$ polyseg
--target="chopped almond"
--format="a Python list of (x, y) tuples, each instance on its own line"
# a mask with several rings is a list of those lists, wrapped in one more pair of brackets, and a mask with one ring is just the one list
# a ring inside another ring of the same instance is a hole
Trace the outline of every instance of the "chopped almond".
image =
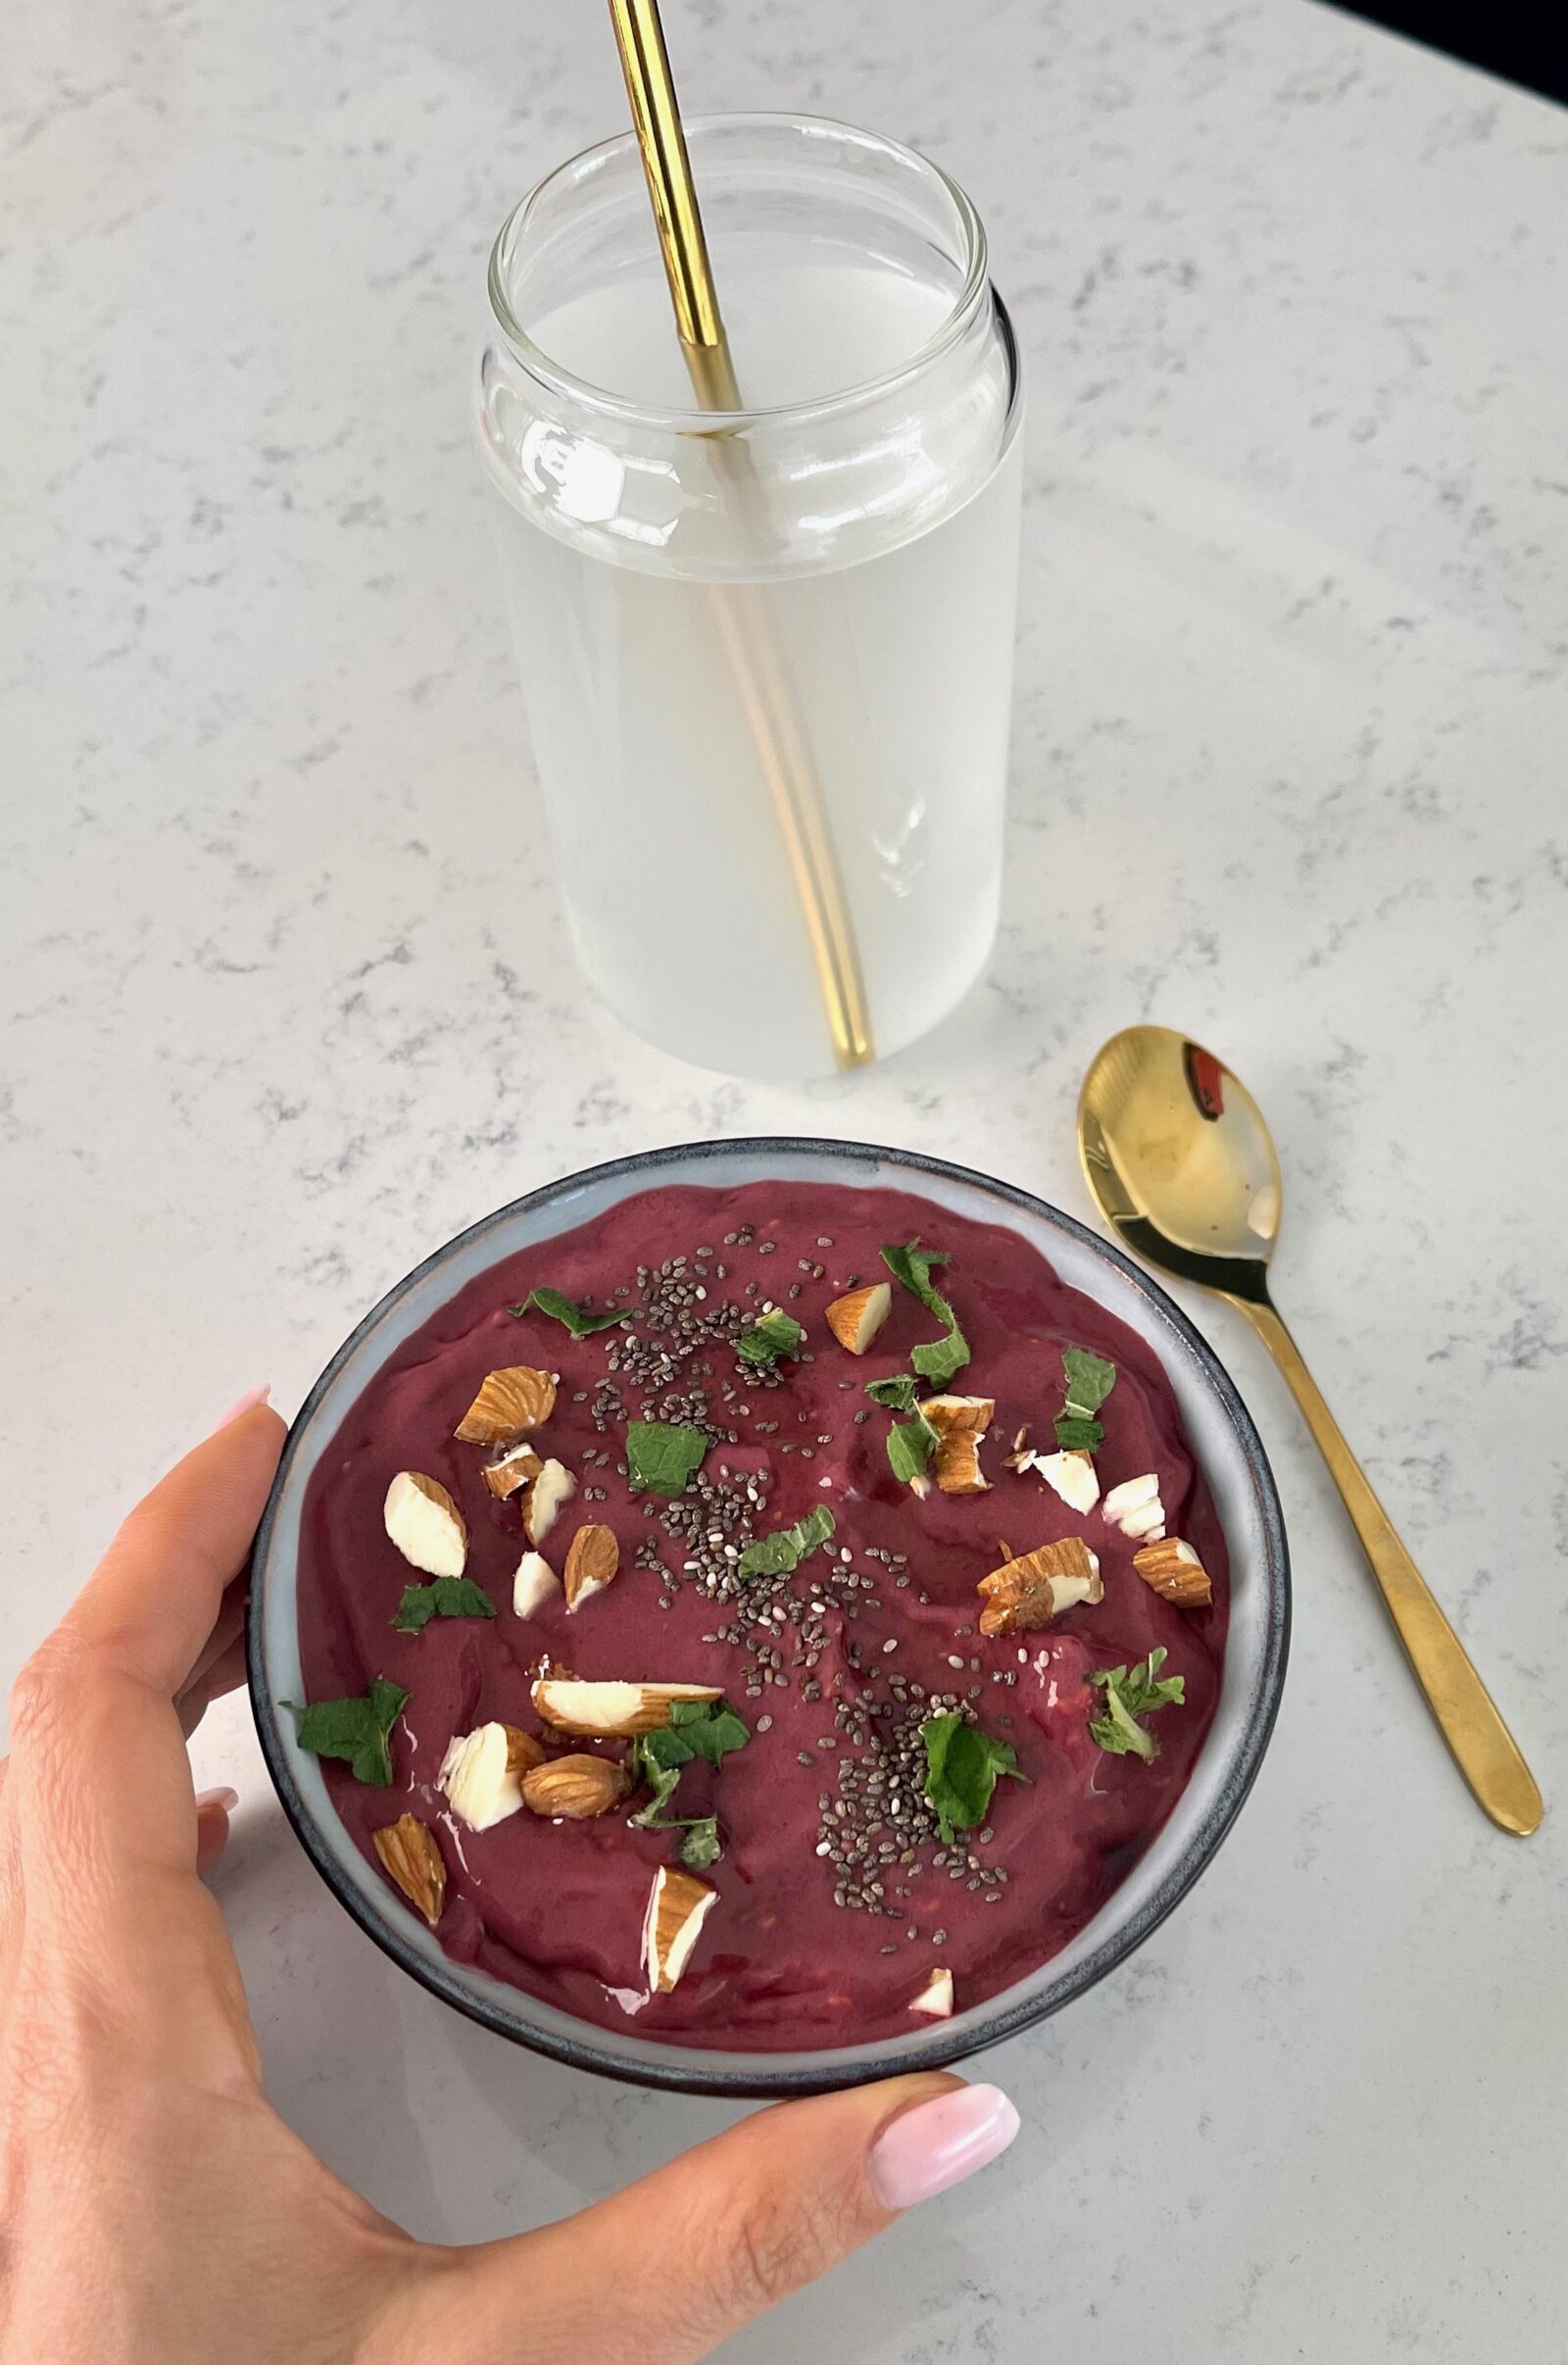
[(1166, 1538), (1144, 1545), (1133, 1556), (1134, 1570), (1152, 1590), (1180, 1608), (1187, 1609), (1210, 1605), (1213, 1585), (1195, 1549), (1180, 1538)]
[(1092, 1454), (1080, 1450), (1072, 1450), (1046, 1455), (1035, 1453), (1028, 1463), (1064, 1503), (1081, 1516), (1086, 1515), (1100, 1499), (1100, 1485)]
[(372, 1843), (382, 1866), (394, 1883), (433, 1929), (440, 1920), (444, 1904), (446, 1870), (438, 1844), (427, 1826), (408, 1812), (392, 1825), (372, 1833)]
[(980, 1463), (981, 1437), (970, 1431), (958, 1431), (941, 1439), (933, 1457), (932, 1468), (938, 1490), (952, 1496), (975, 1495), (990, 1488)]
[(995, 1412), (995, 1400), (980, 1397), (941, 1395), (926, 1400), (920, 1408), (939, 1436), (932, 1466), (937, 1487), (947, 1495), (971, 1495), (987, 1490), (989, 1484), (981, 1470), (979, 1451)]
[(611, 1810), (631, 1789), (631, 1778), (625, 1767), (613, 1759), (581, 1752), (545, 1761), (523, 1774), (521, 1785), (523, 1801), (531, 1812), (541, 1817), (573, 1820), (594, 1819)]
[(1043, 1545), (1028, 1553), (1010, 1558), (981, 1581), (977, 1589), (987, 1601), (979, 1618), (980, 1631), (989, 1637), (1005, 1636), (1047, 1624), (1080, 1602), (1098, 1603), (1104, 1598), (1098, 1557), (1079, 1537)]
[(561, 1580), (541, 1553), (531, 1550), (523, 1553), (514, 1576), (513, 1591), (513, 1610), (520, 1618), (532, 1618), (549, 1601), (562, 1593)]
[(467, 1537), (466, 1524), (451, 1494), (438, 1482), (420, 1473), (405, 1470), (393, 1477), (384, 1500), (383, 1518), (387, 1536), (410, 1564), (433, 1577), (460, 1577), (466, 1565)]
[(983, 1397), (943, 1394), (926, 1399), (919, 1407), (941, 1436), (961, 1433), (984, 1435), (995, 1416), (995, 1400)]
[(544, 1542), (565, 1503), (570, 1500), (577, 1490), (577, 1478), (558, 1459), (551, 1457), (546, 1459), (531, 1486), (523, 1506), (523, 1530), (527, 1542), (536, 1549)]
[(537, 1479), (544, 1465), (537, 1452), (526, 1442), (514, 1447), (494, 1461), (483, 1466), (481, 1475), (492, 1496), (505, 1501)]
[(662, 1866), (657, 1872), (646, 1910), (643, 1939), (644, 1964), (650, 1993), (670, 1993), (683, 1973), (703, 1924), (716, 1899), (716, 1892), (689, 1873)]
[(502, 1727), (507, 1737), (507, 1770), (521, 1783), (527, 1774), (545, 1761), (546, 1752), (539, 1739), (520, 1728), (509, 1724)]
[(892, 1299), (891, 1284), (884, 1281), (853, 1290), (832, 1302), (826, 1309), (826, 1321), (835, 1338), (853, 1355), (863, 1355), (873, 1343), (888, 1317)]
[(677, 1701), (709, 1701), (721, 1698), (719, 1687), (686, 1684), (588, 1681), (545, 1675), (532, 1685), (532, 1703), (541, 1720), (560, 1732), (587, 1736), (627, 1738), (653, 1731), (668, 1722), (670, 1706)]
[(936, 2017), (948, 2017), (953, 2014), (955, 2002), (954, 1983), (951, 1970), (943, 1966), (932, 1972), (924, 1988), (910, 2001), (908, 2010)]
[(522, 1803), (517, 1757), (511, 1736), (513, 1729), (492, 1720), (466, 1735), (454, 1736), (437, 1776), (437, 1786), (446, 1796), (454, 1812), (478, 1833), (518, 1811)]
[(1102, 1507), (1104, 1519), (1141, 1543), (1161, 1540), (1164, 1535), (1164, 1511), (1159, 1496), (1157, 1474), (1152, 1472), (1121, 1483), (1105, 1494)]
[(574, 1612), (595, 1595), (605, 1590), (614, 1580), (619, 1564), (618, 1543), (612, 1530), (601, 1524), (589, 1523), (578, 1529), (571, 1542), (564, 1564), (564, 1582), (567, 1611)]
[(536, 1430), (549, 1418), (555, 1404), (557, 1389), (554, 1377), (532, 1366), (514, 1366), (489, 1372), (454, 1435), (463, 1442), (510, 1446)]

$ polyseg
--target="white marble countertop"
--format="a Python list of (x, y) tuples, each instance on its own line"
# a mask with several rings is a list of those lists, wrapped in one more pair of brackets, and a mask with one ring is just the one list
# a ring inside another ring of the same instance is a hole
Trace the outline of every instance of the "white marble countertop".
[[(1254, 1797), (1201, 1888), (1120, 1976), (989, 2062), (1026, 2121), (1006, 2165), (936, 2205), (726, 2353), (877, 2364), (1454, 2359), (1559, 2365), (1568, 2348), (1563, 1830), (1568, 1809), (1568, 1280), (1563, 1246), (1568, 565), (1567, 121), (1544, 104), (1297, 0), (996, 0), (964, 12), (849, 0), (670, 0), (689, 106), (795, 104), (875, 123), (940, 155), (986, 213), (1033, 385), (1012, 852), (1004, 937), (988, 982), (935, 1038), (868, 1076), (807, 1090), (747, 1089), (671, 1066), (587, 1005), (567, 954), (528, 774), (465, 409), (488, 237), (531, 177), (621, 116), (609, 31), (592, 5), (74, 0), (22, 14), (7, 39), (3, 698), (7, 1020), (0, 1043), (6, 1256), (0, 1432), (15, 1502), (1, 1657), (9, 1669), (54, 1619), (130, 1494), (253, 1381), (290, 1409), (358, 1313), (437, 1240), (559, 1170), (651, 1142), (735, 1129), (816, 1129), (956, 1153), (1086, 1212), (1070, 1141), (1076, 1080), (1102, 1036), (1142, 1013), (1207, 1035), (1252, 1084), (1276, 1124), (1290, 1188), (1278, 1292), (1348, 1428), (1517, 1729), (1557, 1813), (1528, 1845), (1502, 1839), (1471, 1805), (1410, 1686), (1340, 1511), (1278, 1382), (1225, 1308), (1192, 1307), (1238, 1376), (1275, 1458), (1297, 1560), (1297, 1640), (1283, 1718)], [(721, 2108), (616, 2090), (533, 2059), (460, 2022), (396, 1972), (337, 1911), (280, 1820), (238, 1700), (201, 1734), (198, 1771), (245, 1799), (221, 1883), (281, 2108), (383, 2208), (434, 2238), (511, 2229), (603, 2192), (717, 2125)]]

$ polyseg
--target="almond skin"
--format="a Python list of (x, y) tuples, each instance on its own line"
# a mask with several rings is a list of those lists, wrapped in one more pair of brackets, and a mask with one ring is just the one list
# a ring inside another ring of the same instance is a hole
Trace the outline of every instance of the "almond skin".
[(523, 1444), (511, 1450), (496, 1460), (483, 1466), (481, 1476), (492, 1497), (505, 1501), (536, 1480), (544, 1465), (539, 1455), (529, 1445)]
[(446, 1869), (437, 1842), (428, 1827), (407, 1812), (393, 1825), (372, 1833), (372, 1843), (384, 1870), (432, 1929), (439, 1922), (444, 1904)]
[(662, 1866), (657, 1873), (646, 1910), (643, 1937), (644, 1966), (651, 1993), (670, 1993), (679, 1980), (706, 1917), (716, 1900), (716, 1892), (689, 1873)]
[(881, 1282), (858, 1288), (834, 1300), (826, 1309), (825, 1318), (835, 1338), (853, 1355), (863, 1355), (873, 1343), (886, 1320), (891, 1306), (891, 1283)]
[(1212, 1583), (1195, 1549), (1179, 1538), (1168, 1538), (1143, 1546), (1132, 1557), (1136, 1573), (1157, 1595), (1183, 1609), (1208, 1606), (1212, 1601)]
[(545, 1763), (546, 1751), (538, 1738), (515, 1726), (506, 1725), (507, 1747), (506, 1766), (508, 1773), (522, 1783), (527, 1774)]
[(926, 1399), (920, 1408), (940, 1436), (964, 1433), (982, 1435), (988, 1430), (995, 1416), (995, 1401), (988, 1398), (942, 1394)]
[(512, 1445), (540, 1427), (550, 1416), (556, 1401), (556, 1382), (550, 1375), (532, 1366), (514, 1366), (489, 1372), (454, 1436), (464, 1442), (493, 1445)]
[(1080, 1537), (1045, 1545), (1008, 1561), (982, 1580), (977, 1590), (986, 1601), (979, 1619), (980, 1632), (990, 1637), (1005, 1636), (1046, 1625), (1081, 1601), (1097, 1604), (1104, 1596), (1097, 1557)]
[(994, 1399), (940, 1394), (926, 1400), (921, 1408), (937, 1432), (939, 1441), (931, 1468), (939, 1491), (949, 1495), (972, 1495), (988, 1490), (989, 1484), (981, 1469), (979, 1451), (996, 1411)]
[(538, 1817), (591, 1820), (611, 1810), (626, 1796), (631, 1786), (626, 1769), (613, 1759), (583, 1753), (560, 1757), (535, 1766), (523, 1776), (521, 1786), (524, 1804)]
[(557, 1675), (541, 1677), (533, 1684), (531, 1698), (536, 1714), (555, 1731), (584, 1736), (633, 1738), (668, 1723), (670, 1704), (676, 1700), (712, 1700), (722, 1697), (718, 1687), (685, 1684), (586, 1681)]
[(990, 1489), (979, 1460), (980, 1436), (971, 1431), (956, 1431), (941, 1438), (932, 1461), (932, 1473), (939, 1491), (949, 1496), (973, 1496)]
[(567, 1612), (576, 1611), (585, 1601), (609, 1586), (617, 1574), (619, 1556), (617, 1540), (612, 1530), (601, 1524), (589, 1523), (578, 1529), (569, 1546), (563, 1576)]

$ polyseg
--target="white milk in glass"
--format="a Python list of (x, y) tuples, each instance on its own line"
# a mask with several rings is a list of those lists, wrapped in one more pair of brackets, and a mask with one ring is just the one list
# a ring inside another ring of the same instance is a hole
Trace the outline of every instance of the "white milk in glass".
[[(877, 447), (844, 466), (828, 433), (762, 435), (745, 498), (710, 436), (689, 438), (679, 470), (625, 472), (612, 436), (532, 426), (519, 445), (520, 487), (492, 470), (503, 496), (503, 563), (534, 750), (583, 963), (621, 1017), (646, 1038), (712, 1068), (775, 1079), (826, 1072), (834, 1063), (819, 983), (750, 716), (715, 622), (715, 600), (755, 600), (788, 676), (838, 854), (878, 1054), (905, 1046), (947, 1013), (984, 967), (998, 917), (1016, 575), (1020, 451), (1006, 367), (985, 373), (933, 426), (918, 379), (875, 410)], [(880, 260), (773, 238), (740, 240), (714, 259), (737, 381), (749, 411), (812, 405), (900, 370), (937, 338), (953, 309), (953, 291)], [(526, 322), (532, 345), (570, 377), (641, 407), (695, 408), (657, 257), (649, 252), (609, 281)]]

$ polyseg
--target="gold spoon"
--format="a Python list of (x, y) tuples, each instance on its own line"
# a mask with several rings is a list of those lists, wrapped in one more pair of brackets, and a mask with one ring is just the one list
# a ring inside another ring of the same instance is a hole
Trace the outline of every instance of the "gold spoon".
[(1148, 1261), (1227, 1299), (1248, 1316), (1288, 1382), (1340, 1490), (1408, 1658), (1446, 1741), (1483, 1810), (1507, 1832), (1529, 1836), (1543, 1819), (1543, 1799), (1524, 1758), (1462, 1646), (1383, 1510), (1269, 1297), (1266, 1268), (1279, 1231), (1282, 1198), (1280, 1166), (1265, 1121), (1244, 1085), (1214, 1057), (1171, 1029), (1144, 1024), (1115, 1035), (1094, 1059), (1081, 1089), (1078, 1113), (1078, 1145), (1089, 1184), (1104, 1215), (1125, 1244)]

